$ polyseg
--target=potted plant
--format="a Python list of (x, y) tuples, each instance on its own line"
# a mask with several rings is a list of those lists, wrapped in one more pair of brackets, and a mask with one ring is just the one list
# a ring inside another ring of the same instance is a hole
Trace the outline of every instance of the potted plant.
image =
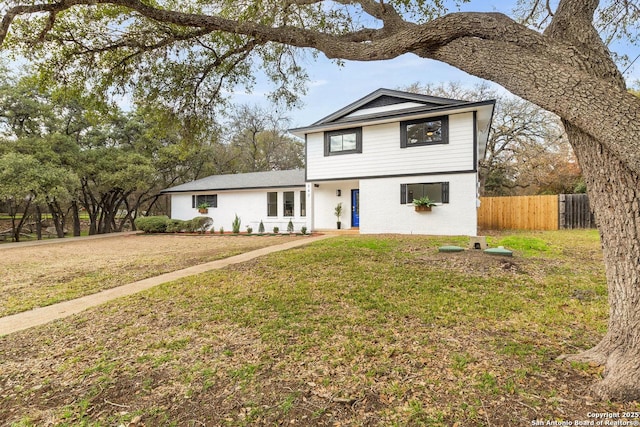
[(342, 215), (342, 203), (338, 203), (335, 208), (334, 213), (337, 219), (337, 229), (341, 229), (341, 223), (340, 219)]
[(199, 212), (200, 213), (204, 214), (208, 213), (208, 210), (209, 204), (205, 202), (198, 205), (197, 208)]
[(431, 211), (432, 207), (436, 205), (437, 204), (428, 197), (429, 196), (425, 196), (417, 199), (412, 200), (415, 208), (415, 211)]

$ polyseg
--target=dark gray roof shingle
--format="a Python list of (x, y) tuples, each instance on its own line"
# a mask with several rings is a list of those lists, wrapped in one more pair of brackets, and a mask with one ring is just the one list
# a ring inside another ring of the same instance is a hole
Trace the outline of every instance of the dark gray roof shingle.
[(184, 192), (215, 191), (241, 189), (279, 188), (290, 187), (305, 187), (305, 170), (291, 170), (259, 172), (237, 174), (215, 175), (207, 177), (177, 186), (162, 190), (161, 193), (177, 193)]

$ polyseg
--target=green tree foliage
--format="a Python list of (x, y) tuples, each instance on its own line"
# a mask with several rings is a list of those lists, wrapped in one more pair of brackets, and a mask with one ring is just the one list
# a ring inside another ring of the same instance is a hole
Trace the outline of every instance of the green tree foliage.
[[(149, 211), (157, 203), (160, 190), (169, 186), (199, 178), (215, 168), (211, 159), (216, 143), (215, 137), (202, 122), (192, 120), (188, 122), (165, 109), (146, 106), (129, 113), (122, 112), (117, 106), (106, 104), (70, 88), (64, 90), (55, 88), (44, 89), (33, 76), (12, 79), (8, 74), (0, 85), (0, 155), (11, 153), (30, 156), (43, 183), (28, 186), (30, 197), (27, 204), (24, 198), (12, 198), (11, 209), (26, 223), (32, 215), (40, 235), (41, 214), (45, 209), (50, 214), (58, 236), (63, 237), (69, 218), (73, 221), (74, 234), (79, 235), (81, 209), (89, 216), (90, 234), (103, 233), (120, 230), (127, 224), (134, 226), (133, 220), (143, 211)], [(11, 173), (5, 169), (7, 183), (20, 188), (26, 183), (24, 174)]]
[[(59, 237), (63, 237), (66, 224), (72, 221), (75, 235), (79, 235), (81, 210), (89, 216), (89, 234), (122, 230), (127, 223), (135, 227), (134, 218), (156, 208), (162, 189), (213, 174), (299, 168), (304, 166), (302, 143), (286, 135), (287, 120), (274, 113), (254, 107), (240, 107), (229, 114), (227, 140), (221, 141), (219, 127), (207, 117), (199, 118), (179, 116), (168, 108), (136, 103), (132, 112), (124, 112), (114, 104), (109, 104), (70, 88), (43, 88), (43, 82), (32, 76), (14, 78), (8, 73), (0, 85), (0, 136), (4, 141), (0, 146), (0, 153), (19, 153), (32, 156), (41, 164), (66, 173), (63, 194), (38, 187), (38, 200), (11, 205), (27, 220), (31, 214), (39, 227), (42, 210), (48, 211)], [(11, 178), (19, 185), (19, 177)]]
[(8, 152), (0, 157), (0, 198), (4, 199), (12, 220), (12, 233), (15, 241), (19, 241), (22, 229), (30, 217), (23, 214), (31, 207), (35, 207), (37, 212), (34, 225), (41, 235), (41, 206), (47, 206), (68, 199), (69, 195), (69, 189), (72, 185), (73, 176), (65, 169), (49, 163), (43, 163), (35, 156), (14, 152)]

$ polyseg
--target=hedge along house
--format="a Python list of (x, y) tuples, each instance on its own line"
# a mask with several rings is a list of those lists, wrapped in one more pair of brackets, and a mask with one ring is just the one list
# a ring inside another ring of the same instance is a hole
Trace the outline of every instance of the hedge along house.
[[(215, 175), (163, 190), (162, 194), (169, 194), (171, 198), (171, 218), (187, 220), (201, 215), (210, 216), (214, 221), (213, 228), (231, 231), (236, 214), (241, 220), (241, 231), (245, 231), (248, 225), (257, 233), (260, 222), (263, 222), (266, 232), (271, 232), (274, 227), (279, 227), (280, 231), (286, 231), (290, 220), (293, 224), (296, 231), (307, 226), (307, 218), (305, 180), (303, 170), (286, 170), (237, 174)], [(205, 212), (200, 212), (205, 204), (207, 207)]]
[[(477, 235), (478, 182), (478, 160), (484, 157), (495, 101), (469, 102), (384, 89), (380, 89), (307, 127), (292, 129), (293, 134), (306, 139), (306, 179), (310, 229), (336, 229), (335, 206), (342, 202), (344, 214), (342, 220), (342, 228), (358, 228), (362, 234), (382, 233), (453, 235)], [(429, 212), (416, 212), (412, 201), (425, 196), (437, 203)]]
[[(261, 219), (269, 232), (275, 225), (284, 231), (290, 219), (297, 231), (303, 226), (312, 231), (337, 229), (335, 207), (341, 203), (343, 214), (340, 220), (343, 229), (358, 229), (362, 234), (383, 233), (452, 235), (477, 235), (478, 179), (478, 160), (484, 157), (495, 101), (469, 102), (384, 89), (380, 89), (309, 126), (290, 130), (294, 135), (304, 138), (306, 146), (306, 170), (264, 172), (213, 176), (164, 190), (163, 194), (171, 194), (171, 217), (181, 219), (190, 219), (199, 214), (197, 209), (200, 204), (207, 203), (211, 206), (207, 214), (214, 218), (214, 227), (229, 229), (236, 214), (241, 217), (243, 226), (250, 225), (256, 230)], [(416, 211), (412, 201), (427, 196), (437, 204), (428, 212)]]

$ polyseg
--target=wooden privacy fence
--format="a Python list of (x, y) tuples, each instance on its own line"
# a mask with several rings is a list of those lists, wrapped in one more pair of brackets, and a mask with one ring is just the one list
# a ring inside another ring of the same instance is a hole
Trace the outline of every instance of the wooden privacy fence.
[(588, 195), (584, 194), (562, 194), (558, 196), (559, 198), (559, 228), (563, 229), (584, 228), (595, 228), (597, 227), (594, 215), (589, 205)]
[(551, 230), (570, 228), (592, 228), (596, 226), (594, 218), (589, 207), (588, 199), (586, 194), (571, 195), (520, 196), (508, 197), (482, 197), (480, 207), (478, 211), (478, 228), (495, 230), (506, 229)]

